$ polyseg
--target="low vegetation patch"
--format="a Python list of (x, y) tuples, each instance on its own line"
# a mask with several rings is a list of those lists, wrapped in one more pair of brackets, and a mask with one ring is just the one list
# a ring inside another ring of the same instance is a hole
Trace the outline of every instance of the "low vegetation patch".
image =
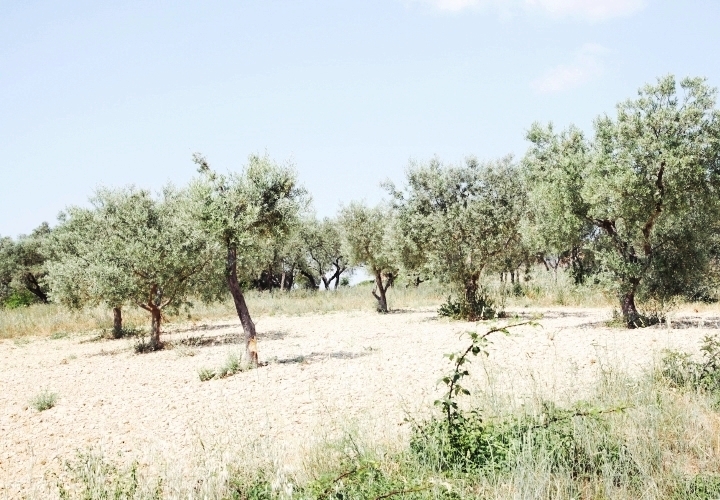
[(43, 390), (31, 399), (30, 404), (34, 409), (40, 412), (53, 408), (56, 404), (59, 398), (58, 394), (51, 391), (47, 389), (43, 389)]
[(445, 302), (441, 305), (438, 311), (438, 315), (442, 317), (447, 317), (458, 320), (474, 321), (483, 320), (488, 320), (503, 315), (496, 311), (495, 304), (490, 297), (489, 293), (483, 290), (454, 299), (450, 295)]
[(228, 377), (247, 370), (250, 365), (243, 363), (242, 359), (243, 358), (236, 353), (232, 352), (228, 354), (228, 355), (223, 365), (222, 365), (216, 369), (202, 368), (198, 371), (198, 376), (202, 382), (217, 378), (218, 379)]

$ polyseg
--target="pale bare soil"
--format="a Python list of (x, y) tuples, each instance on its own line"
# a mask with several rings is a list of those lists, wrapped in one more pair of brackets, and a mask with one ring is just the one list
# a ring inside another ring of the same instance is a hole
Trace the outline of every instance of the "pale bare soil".
[[(181, 476), (212, 461), (226, 462), (264, 454), (279, 463), (297, 467), (305, 451), (352, 428), (362, 428), (378, 440), (407, 436), (407, 416), (416, 419), (427, 415), (442, 389), (436, 382), (451, 367), (444, 354), (459, 350), (469, 342), (459, 334), (470, 330), (485, 331), (489, 326), (439, 320), (433, 310), (411, 310), (382, 315), (369, 312), (344, 312), (296, 317), (258, 317), (260, 356), (268, 365), (219, 380), (200, 382), (198, 369), (222, 366), (229, 353), (241, 351), (237, 319), (178, 330), (164, 336), (176, 347), (158, 352), (138, 355), (133, 352), (134, 339), (96, 340), (87, 335), (53, 339), (49, 337), (0, 341), (0, 498), (13, 498), (45, 488), (65, 460), (73, 458), (78, 450), (98, 449), (107, 457), (123, 461), (138, 460), (142, 467), (152, 467)], [(494, 336), (488, 361), (473, 363), (474, 384), (487, 385), (521, 400), (532, 395), (574, 401), (592, 384), (600, 370), (616, 369), (636, 374), (652, 365), (664, 348), (697, 352), (702, 336), (718, 333), (720, 311), (713, 309), (677, 313), (671, 325), (631, 331), (606, 327), (609, 309), (559, 308), (514, 310), (524, 319), (541, 312), (540, 327), (519, 327), (509, 336)], [(28, 402), (44, 388), (60, 395), (55, 408), (39, 413)]]

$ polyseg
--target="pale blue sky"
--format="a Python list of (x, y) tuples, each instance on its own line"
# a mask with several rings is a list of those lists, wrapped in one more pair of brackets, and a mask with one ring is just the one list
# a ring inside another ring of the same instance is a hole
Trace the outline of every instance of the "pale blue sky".
[(386, 177), (400, 181), (409, 158), (424, 160), (434, 155), (455, 162), (470, 154), (485, 158), (525, 152), (524, 132), (533, 121), (553, 121), (558, 127), (574, 123), (589, 131), (596, 115), (612, 111), (617, 102), (634, 96), (638, 87), (666, 73), (708, 77), (712, 86), (720, 86), (720, 2), (716, 0), (523, 0), (203, 1), (0, 1), (0, 236), (26, 233), (43, 221), (54, 222), (58, 212), (69, 204), (83, 204), (96, 186), (134, 184), (156, 190), (169, 181), (182, 186), (196, 173), (190, 154), (200, 150), (219, 171), (241, 168), (249, 153), (266, 151), (279, 161), (293, 160), (321, 215), (334, 214), (341, 202), (353, 199), (379, 200), (384, 194), (377, 184)]

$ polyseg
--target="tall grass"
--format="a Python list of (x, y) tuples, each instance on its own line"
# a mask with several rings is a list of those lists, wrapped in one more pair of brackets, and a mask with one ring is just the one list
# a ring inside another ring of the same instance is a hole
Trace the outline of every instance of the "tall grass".
[[(70, 311), (56, 304), (36, 304), (26, 307), (11, 309), (0, 309), (0, 339), (4, 339), (28, 336), (49, 336), (60, 333), (98, 333), (112, 328), (112, 311), (104, 307), (88, 308), (81, 311)], [(246, 295), (248, 306), (253, 316), (321, 314), (342, 311), (375, 311), (375, 302), (369, 285), (363, 284), (353, 287), (343, 287), (335, 291), (320, 291), (316, 292), (303, 290), (265, 292), (249, 291)], [(398, 286), (387, 293), (391, 309), (437, 307), (442, 301), (442, 289), (430, 282), (417, 288)], [(228, 300), (222, 302), (209, 304), (196, 303), (192, 308), (177, 315), (165, 317), (165, 329), (172, 329), (172, 324), (222, 319), (238, 319), (232, 301)], [(126, 328), (146, 328), (150, 321), (149, 315), (143, 309), (127, 307), (123, 309), (123, 320)]]

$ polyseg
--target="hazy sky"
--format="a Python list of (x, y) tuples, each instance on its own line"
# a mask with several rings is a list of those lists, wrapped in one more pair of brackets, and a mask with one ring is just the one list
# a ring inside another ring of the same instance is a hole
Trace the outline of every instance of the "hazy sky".
[(190, 155), (199, 150), (218, 171), (240, 169), (251, 152), (266, 152), (279, 161), (293, 161), (320, 215), (332, 215), (343, 201), (354, 199), (379, 200), (384, 194), (377, 184), (387, 177), (400, 182), (409, 159), (425, 160), (435, 155), (452, 163), (472, 154), (484, 159), (525, 151), (524, 132), (533, 121), (552, 121), (561, 128), (572, 122), (589, 131), (597, 114), (613, 111), (617, 102), (635, 96), (638, 87), (670, 72), (681, 76), (706, 76), (712, 86), (720, 86), (720, 2), (716, 0), (521, 0), (203, 1), (0, 1), (0, 236), (26, 233), (43, 221), (52, 222), (66, 205), (83, 204), (97, 186), (134, 184), (156, 190), (169, 181), (181, 186), (196, 174)]

